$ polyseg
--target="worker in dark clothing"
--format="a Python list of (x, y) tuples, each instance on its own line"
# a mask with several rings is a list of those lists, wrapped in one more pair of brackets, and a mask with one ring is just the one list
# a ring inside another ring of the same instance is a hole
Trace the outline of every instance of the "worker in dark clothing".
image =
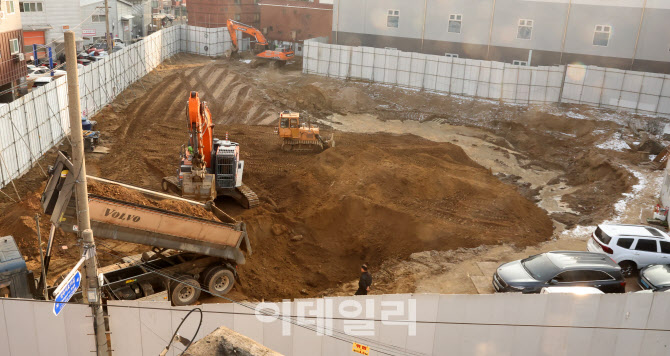
[(370, 273), (368, 272), (368, 268), (367, 264), (363, 264), (361, 267), (361, 275), (359, 281), (359, 286), (357, 291), (356, 291), (355, 295), (367, 295), (370, 290), (370, 289), (372, 282), (372, 278)]

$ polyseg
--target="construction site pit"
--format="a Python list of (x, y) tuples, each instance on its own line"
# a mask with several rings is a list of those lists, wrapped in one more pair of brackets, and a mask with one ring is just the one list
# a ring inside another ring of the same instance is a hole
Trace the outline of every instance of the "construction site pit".
[[(189, 93), (196, 90), (212, 111), (215, 136), (240, 143), (245, 183), (260, 197), (260, 206), (246, 210), (227, 197), (216, 201), (217, 206), (246, 225), (254, 252), (238, 270), (241, 280), (230, 294), (234, 299), (265, 300), (353, 294), (361, 263), (368, 262), (374, 278), (372, 294), (421, 292), (472, 291), (455, 285), (464, 281), (441, 281), (438, 275), (497, 246), (511, 254), (552, 241), (583, 241), (588, 233), (580, 228), (618, 217), (617, 202), (636, 188), (648, 172), (649, 153), (631, 146), (654, 138), (662, 124), (661, 120), (579, 106), (526, 106), (409, 90), (391, 86), (342, 80), (302, 74), (299, 61), (281, 68), (253, 68), (243, 61), (177, 54), (125, 91), (95, 116), (107, 154), (86, 153), (88, 174), (160, 192), (162, 177), (176, 174), (180, 148), (188, 140), (185, 111)], [(16, 202), (0, 196), (0, 236), (14, 235), (32, 270), (40, 271), (35, 215), (40, 213), (39, 198), (46, 179), (38, 166), (14, 182), (22, 201)], [(334, 135), (336, 146), (319, 153), (281, 151), (281, 140), (273, 133), (280, 110), (295, 110), (319, 125), (324, 136)], [(125, 188), (95, 184), (90, 191), (102, 195), (207, 218), (214, 217), (199, 207), (170, 200), (160, 200)], [(57, 231), (50, 280), (68, 272), (81, 253), (76, 236)], [(99, 264), (118, 263), (118, 256), (142, 253), (151, 247), (99, 239)], [(42, 242), (48, 237), (50, 216), (40, 216)], [(41, 160), (41, 167), (51, 164), (57, 149), (69, 149), (64, 142)], [(644, 130), (631, 129), (630, 122), (644, 122)], [(203, 295), (202, 302), (222, 301)], [(10, 185), (2, 190), (15, 197)]]

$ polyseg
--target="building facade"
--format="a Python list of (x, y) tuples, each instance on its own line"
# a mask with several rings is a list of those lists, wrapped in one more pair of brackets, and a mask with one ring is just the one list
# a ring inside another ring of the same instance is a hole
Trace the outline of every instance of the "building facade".
[(590, 65), (664, 73), (670, 73), (670, 31), (667, 23), (670, 18), (670, 1), (662, 0), (436, 0), (415, 1), (395, 0), (335, 0), (333, 19), (333, 42), (338, 44), (396, 48), (400, 50), (530, 65), (553, 65), (578, 62)]
[(64, 48), (64, 32), (71, 29), (75, 32), (75, 36), (78, 44), (81, 44), (82, 38), (81, 27), (76, 27), (80, 22), (80, 0), (41, 0), (39, 1), (20, 1), (21, 17), (24, 32), (27, 33), (28, 39), (25, 51), (29, 55), (33, 49), (29, 47), (33, 44), (43, 45), (50, 44), (53, 50), (60, 51)]
[(0, 102), (4, 103), (13, 101), (18, 93), (19, 85), (23, 83), (27, 74), (25, 59), (23, 52), (23, 33), (18, 0), (1, 1), (0, 11)]
[[(80, 20), (77, 22), (82, 23), (81, 30), (84, 45), (105, 41), (106, 22), (104, 4), (104, 0), (81, 0)], [(133, 38), (141, 35), (141, 29), (134, 25), (135, 17), (133, 13), (133, 4), (129, 2), (121, 0), (108, 0), (110, 21), (109, 28), (113, 38), (117, 38), (122, 40), (126, 43), (130, 43)]]
[(228, 19), (235, 20), (258, 28), (260, 25), (260, 12), (258, 4), (260, 0), (188, 0), (186, 6), (188, 14), (188, 25), (203, 27), (221, 27), (225, 26)]
[(326, 37), (330, 40), (332, 26), (333, 12), (333, 0), (294, 1), (282, 0), (262, 0), (259, 4), (260, 10), (260, 27), (269, 40), (288, 42), (302, 42), (307, 39), (318, 37)]

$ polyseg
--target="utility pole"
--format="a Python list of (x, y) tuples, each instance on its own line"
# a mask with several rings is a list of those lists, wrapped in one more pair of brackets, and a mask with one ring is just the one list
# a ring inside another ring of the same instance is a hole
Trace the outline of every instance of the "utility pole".
[(100, 289), (97, 276), (97, 263), (93, 233), (90, 226), (90, 220), (84, 156), (84, 145), (82, 133), (80, 98), (78, 75), (78, 68), (75, 64), (77, 55), (76, 48), (75, 35), (73, 31), (66, 31), (64, 35), (66, 48), (66, 53), (69, 115), (70, 121), (72, 153), (75, 181), (75, 192), (78, 227), (82, 241), (83, 254), (87, 257), (85, 261), (82, 282), (82, 294), (85, 302), (91, 306), (93, 314), (96, 338), (97, 356), (105, 356), (109, 355), (104, 317), (101, 302)]
[(109, 9), (108, 0), (105, 0), (104, 3), (105, 10), (106, 26), (106, 37), (105, 35), (107, 47), (107, 52), (111, 55), (113, 48), (110, 30), (109, 21)]

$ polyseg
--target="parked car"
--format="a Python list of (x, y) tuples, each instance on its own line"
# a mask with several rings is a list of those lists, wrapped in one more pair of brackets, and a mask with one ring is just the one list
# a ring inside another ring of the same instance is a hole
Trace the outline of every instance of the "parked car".
[(622, 267), (622, 273), (626, 276), (630, 276), (637, 270), (652, 264), (670, 264), (670, 236), (655, 227), (642, 225), (608, 224), (602, 224), (597, 227), (587, 245), (588, 251), (602, 253), (606, 254)]
[(54, 80), (53, 77), (49, 76), (44, 76), (46, 77), (40, 77), (36, 79), (35, 80), (32, 87), (35, 88), (40, 87), (46, 85), (50, 83)]
[(651, 265), (644, 268), (640, 272), (638, 282), (640, 287), (644, 290), (659, 291), (670, 291), (670, 265)]
[[(28, 69), (28, 74), (26, 77), (27, 80), (31, 81), (41, 77), (48, 76), (50, 72), (49, 68), (38, 66), (40, 67), (35, 67), (31, 68)], [(66, 74), (66, 72), (62, 70), (54, 70), (54, 76), (58, 77)]]
[(582, 287), (576, 286), (574, 287), (546, 287), (542, 288), (540, 294), (574, 294), (578, 295), (599, 294), (605, 294), (601, 290), (593, 287)]
[(567, 287), (578, 286), (595, 287), (604, 292), (621, 293), (625, 291), (625, 281), (620, 268), (613, 260), (601, 253), (573, 251), (554, 251), (528, 257), (524, 259), (502, 264), (493, 275), (493, 287), (498, 292), (509, 292), (538, 293), (545, 287)]

